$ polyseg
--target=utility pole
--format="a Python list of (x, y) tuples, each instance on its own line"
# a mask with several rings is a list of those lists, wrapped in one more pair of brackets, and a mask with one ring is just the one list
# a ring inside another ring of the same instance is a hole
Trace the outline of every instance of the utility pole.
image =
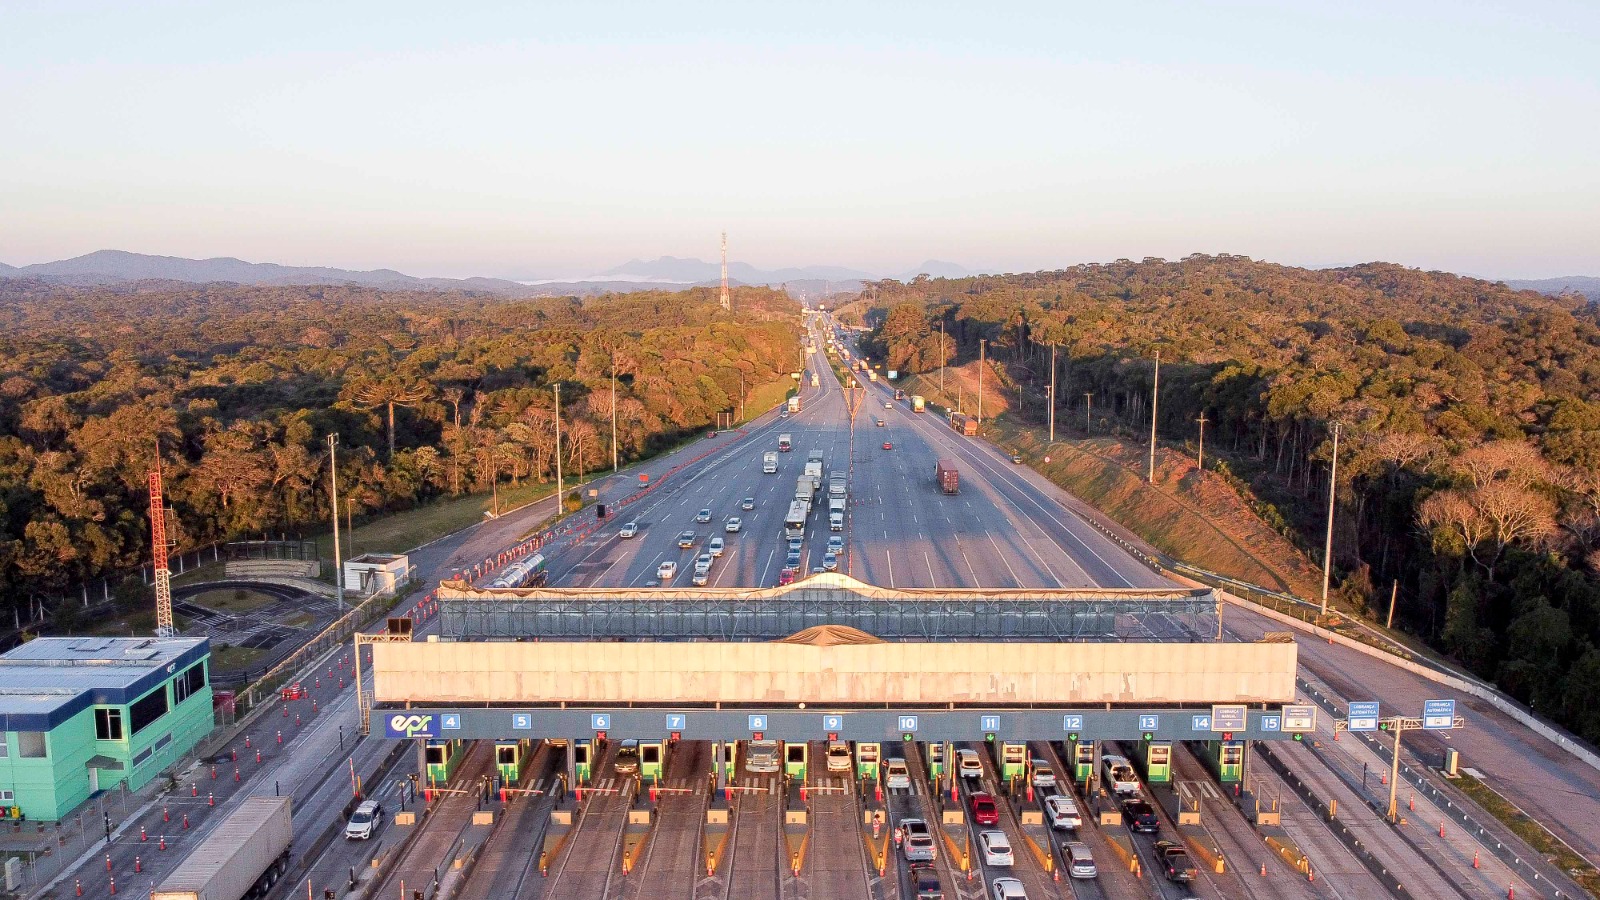
[(1151, 430), (1149, 454), (1149, 463), (1147, 481), (1153, 485), (1154, 477), (1156, 446), (1156, 437), (1159, 391), (1159, 377), (1160, 353), (1159, 348), (1155, 353), (1155, 366), (1152, 393), (1152, 407)]
[(1199, 444), (1197, 456), (1197, 468), (1203, 471), (1204, 426), (1208, 420), (1203, 411), (1196, 421), (1199, 423)]
[(1396, 579), (1392, 583), (1391, 599), (1386, 624), (1386, 628), (1392, 629), (1392, 625), (1396, 606), (1398, 586), (1398, 580)]
[(342, 614), (345, 605), (340, 542), (339, 522), (337, 513), (338, 499), (336, 456), (336, 447), (339, 436), (335, 433), (328, 436), (328, 442), (330, 453), (330, 483), (333, 526), (333, 539), (335, 562), (336, 601)]
[(1086, 404), (1085, 428), (1087, 437), (1090, 432), (1091, 426), (1092, 392), (1085, 392)]
[(611, 446), (613, 461), (613, 475), (618, 471), (618, 451), (616, 417), (616, 372), (615, 351), (613, 347), (611, 354)]
[(1340, 431), (1340, 423), (1335, 422), (1334, 429), (1328, 507), (1324, 562), (1321, 595), (1321, 615), (1326, 616), (1328, 612), (1328, 601), (1331, 566), (1336, 488), (1337, 460)]
[(745, 416), (745, 400), (746, 396), (744, 374), (742, 368), (739, 369), (740, 385), (739, 414), (740, 421), (743, 421)]
[(347, 556), (354, 557), (353, 542), (353, 497), (347, 496), (345, 502), (347, 515), (346, 520), (346, 526)]
[(978, 385), (977, 408), (977, 413), (976, 417), (979, 425), (981, 426), (983, 420), (982, 409), (983, 385), (983, 379), (985, 363), (985, 357), (986, 339), (980, 339), (980, 361)]
[(556, 493), (558, 504), (558, 516), (564, 509), (564, 500), (562, 496), (564, 487), (562, 471), (561, 447), (560, 410), (560, 383), (556, 382), (554, 386), (555, 406), (555, 453), (556, 471), (558, 484)]
[(1056, 385), (1056, 344), (1051, 344), (1050, 382), (1048, 396), (1049, 443), (1054, 444), (1054, 429)]

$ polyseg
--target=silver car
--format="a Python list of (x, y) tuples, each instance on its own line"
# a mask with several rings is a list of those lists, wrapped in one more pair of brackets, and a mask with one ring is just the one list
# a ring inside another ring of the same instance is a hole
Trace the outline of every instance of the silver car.
[(911, 785), (908, 768), (905, 759), (897, 757), (891, 757), (886, 760), (884, 782), (884, 787), (891, 789), (910, 789)]

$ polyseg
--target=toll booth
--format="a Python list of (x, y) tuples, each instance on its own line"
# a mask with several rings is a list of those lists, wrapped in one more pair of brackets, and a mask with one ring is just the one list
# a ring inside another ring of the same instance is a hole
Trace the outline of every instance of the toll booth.
[(502, 785), (506, 787), (514, 786), (519, 783), (532, 757), (533, 742), (527, 739), (519, 740), (500, 740), (496, 742), (495, 751), (496, 770)]
[(1075, 780), (1080, 783), (1087, 784), (1093, 775), (1095, 766), (1095, 745), (1093, 741), (1076, 741), (1071, 744), (1071, 758), (1073, 762)]
[(1145, 780), (1149, 783), (1156, 784), (1171, 783), (1172, 745), (1170, 741), (1143, 741), (1139, 747), (1139, 761), (1144, 771)]
[(857, 778), (863, 778), (878, 779), (880, 762), (880, 742), (864, 742), (858, 741), (855, 746), (856, 756)]
[(639, 746), (639, 755), (640, 763), (639, 770), (641, 779), (648, 780), (654, 783), (659, 783), (664, 776), (668, 759), (668, 745), (661, 741), (640, 741)]
[(738, 741), (726, 741), (715, 747), (715, 754), (714, 765), (720, 768), (722, 775), (722, 784), (732, 783), (736, 774), (738, 747)]
[(787, 742), (784, 746), (784, 770), (786, 775), (797, 782), (804, 783), (807, 774), (808, 752), (808, 744), (804, 741)]
[(1234, 784), (1242, 781), (1244, 762), (1244, 743), (1240, 741), (1207, 741), (1202, 757), (1221, 783), (1226, 784)]
[(464, 757), (463, 742), (459, 740), (450, 740), (428, 739), (425, 746), (425, 774), (430, 786), (441, 787), (448, 783)]
[(577, 785), (587, 785), (592, 779), (592, 771), (594, 763), (594, 745), (586, 738), (573, 741), (571, 748), (572, 754), (571, 759), (573, 776)]
[(942, 779), (946, 768), (946, 755), (947, 745), (942, 742), (932, 742), (926, 745), (927, 755), (927, 765), (929, 777), (932, 781), (937, 782)]
[(1002, 783), (1011, 784), (1014, 780), (1026, 777), (1029, 757), (1027, 744), (1022, 742), (1002, 742), (999, 747), (1000, 755), (998, 767)]

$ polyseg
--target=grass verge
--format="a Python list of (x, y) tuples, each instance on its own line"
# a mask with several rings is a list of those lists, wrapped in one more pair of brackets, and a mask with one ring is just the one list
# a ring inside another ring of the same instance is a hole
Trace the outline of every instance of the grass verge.
[(752, 389), (746, 400), (745, 406), (746, 422), (766, 413), (785, 401), (788, 393), (794, 385), (793, 379), (785, 378), (757, 386)]
[(276, 602), (277, 598), (271, 595), (249, 589), (238, 588), (234, 589), (220, 589), (203, 592), (191, 599), (200, 605), (218, 611), (233, 613), (250, 611)]
[(1600, 870), (1512, 803), (1487, 785), (1467, 774), (1463, 774), (1455, 785), (1480, 807), (1498, 820), (1553, 864), (1559, 867), (1593, 897), (1600, 897)]
[(259, 649), (234, 646), (229, 646), (220, 649), (212, 648), (211, 663), (213, 669), (220, 672), (225, 671), (245, 671), (263, 656), (266, 651)]
[[(396, 512), (356, 526), (351, 534), (341, 533), (341, 539), (348, 553), (383, 552), (403, 553), (484, 519), (484, 514), (495, 510), (494, 494), (475, 494), (440, 501), (413, 509)], [(502, 513), (553, 493), (554, 483), (526, 482), (515, 486), (503, 486), (499, 492), (499, 509)], [(332, 535), (324, 534), (316, 538), (319, 553), (327, 560), (332, 560)]]

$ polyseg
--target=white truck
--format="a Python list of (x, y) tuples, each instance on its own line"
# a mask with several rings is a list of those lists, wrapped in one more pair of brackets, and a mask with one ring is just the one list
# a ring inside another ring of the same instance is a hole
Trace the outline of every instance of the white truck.
[(797, 480), (794, 499), (808, 504), (812, 502), (815, 494), (816, 485), (810, 477), (802, 475)]
[(778, 446), (779, 452), (790, 452), (792, 448), (792, 437), (790, 433), (780, 433), (778, 440)]
[(764, 474), (776, 474), (777, 470), (778, 455), (776, 451), (768, 451), (763, 453), (762, 462), (762, 470)]
[(150, 900), (242, 900), (247, 897), (261, 897), (287, 871), (292, 833), (291, 802), (287, 797), (255, 797), (246, 799), (157, 887), (150, 892)]
[(843, 497), (847, 491), (847, 483), (845, 475), (836, 472), (830, 477), (828, 491), (830, 497)]
[(842, 496), (829, 498), (829, 526), (831, 531), (839, 532), (843, 530), (846, 499)]
[(820, 489), (822, 484), (823, 468), (822, 462), (817, 460), (811, 460), (806, 463), (803, 472), (805, 477), (811, 479), (814, 489)]

